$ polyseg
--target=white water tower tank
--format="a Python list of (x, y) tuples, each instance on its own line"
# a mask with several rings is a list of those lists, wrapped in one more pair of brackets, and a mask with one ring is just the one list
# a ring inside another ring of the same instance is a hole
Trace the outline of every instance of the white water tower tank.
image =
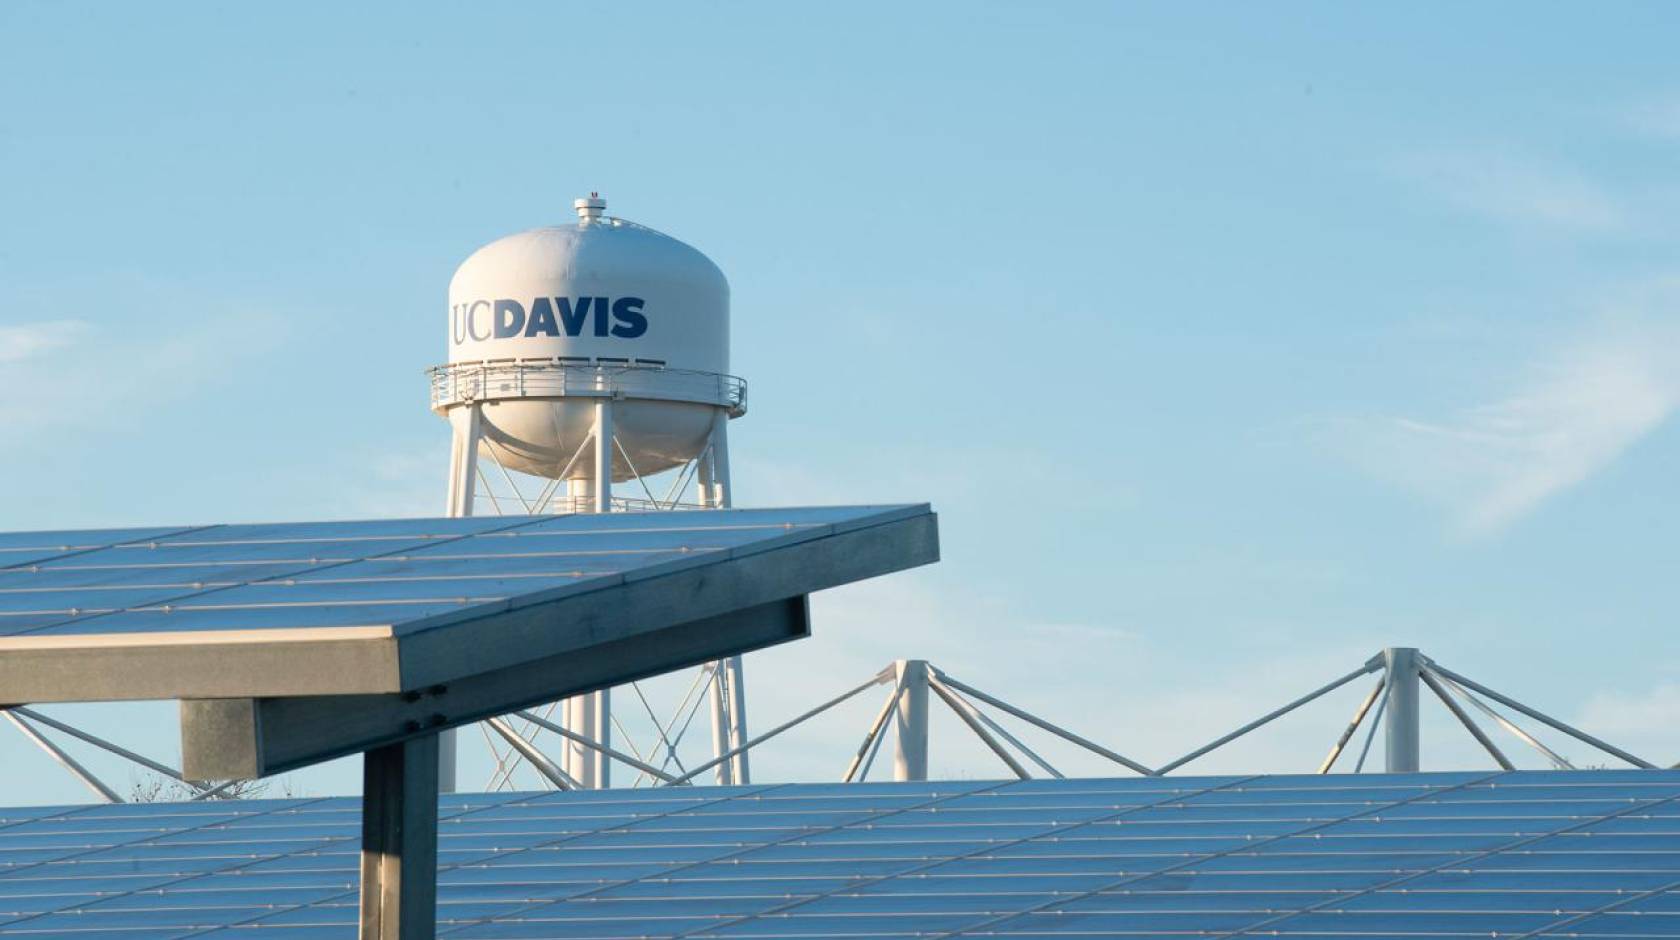
[(745, 384), (729, 375), (729, 286), (720, 269), (695, 248), (652, 229), (604, 215), (605, 201), (594, 195), (576, 201), (577, 223), (535, 229), (501, 238), (477, 250), (458, 267), (448, 288), (448, 364), (432, 371), (432, 406), (440, 415), (466, 404), (480, 405), (481, 445), (506, 467), (543, 477), (582, 481), (594, 478), (596, 461), (579, 458), (595, 422), (594, 403), (604, 396), (613, 400), (612, 479), (620, 481), (680, 466), (703, 451), (720, 408), (731, 418), (745, 411)]
[[(728, 421), (746, 412), (746, 386), (729, 369), (729, 287), (721, 271), (698, 250), (654, 230), (605, 215), (605, 201), (593, 194), (576, 202), (577, 222), (514, 234), (483, 246), (459, 266), (448, 288), (447, 363), (430, 370), (431, 406), (452, 428), (448, 507), (450, 516), (471, 516), (481, 486), (499, 514), (502, 510), (478, 460), (485, 452), (504, 468), (549, 479), (537, 496), (527, 501), (510, 473), (505, 479), (521, 510), (531, 513), (730, 508), (733, 501), (729, 468)], [(718, 783), (748, 782), (746, 709), (740, 656), (711, 666), (712, 723)], [(611, 743), (610, 691), (601, 690), (566, 700), (560, 722), (570, 735), (560, 768), (585, 788), (609, 786), (607, 753), (587, 745)], [(440, 738), (440, 782), (451, 789), (456, 776), (453, 733)], [(660, 494), (647, 485), (646, 476), (678, 468)], [(615, 496), (613, 483), (634, 480), (641, 484)], [(683, 502), (691, 483), (696, 502)]]

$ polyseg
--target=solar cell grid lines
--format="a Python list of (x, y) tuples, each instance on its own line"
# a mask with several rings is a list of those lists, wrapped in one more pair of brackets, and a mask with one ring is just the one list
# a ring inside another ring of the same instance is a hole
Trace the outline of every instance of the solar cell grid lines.
[[(161, 613), (222, 612), (221, 618), (167, 624), (168, 629), (241, 629), (380, 623), (400, 605), (412, 605), (409, 621), (429, 612), (516, 593), (510, 583), (529, 578), (526, 587), (559, 585), (763, 541), (767, 532), (807, 532), (859, 517), (857, 509), (792, 509), (680, 515), (630, 514), (504, 518), (491, 517), (78, 532), (0, 535), (0, 636), (13, 637), (162, 629)], [(288, 607), (298, 616), (286, 621), (250, 613), (269, 607)], [(358, 617), (356, 606), (372, 609)]]
[[(1636, 770), (874, 784), (791, 784), (751, 787), (450, 795), (440, 805), (439, 936), (460, 938), (1097, 936), (1668, 937), (1680, 935), (1680, 772)], [(331, 799), (0, 810), (0, 936), (351, 938), (356, 932), (359, 800)]]
[[(567, 624), (557, 605), (593, 592), (652, 584), (656, 579), (704, 566), (754, 587), (730, 599), (745, 608), (937, 558), (931, 511), (924, 506), (843, 507), (268, 524), (0, 535), (0, 660), (0, 700), (27, 702), (390, 693), (450, 680), (446, 661), (409, 652), (408, 643), (444, 645), (448, 631), (539, 608), (553, 610), (552, 624)], [(886, 533), (897, 522), (921, 528), (875, 554), (876, 567), (798, 564), (806, 545), (821, 542), (843, 558), (870, 554), (841, 543)], [(680, 612), (667, 603), (668, 620), (696, 620), (725, 611), (721, 597)], [(540, 651), (525, 646), (479, 664), (481, 670), (511, 665)], [(790, 556), (788, 564), (752, 566), (752, 558), (775, 553)], [(900, 551), (894, 564), (886, 557), (915, 542), (916, 561)], [(251, 684), (233, 687), (237, 663)]]

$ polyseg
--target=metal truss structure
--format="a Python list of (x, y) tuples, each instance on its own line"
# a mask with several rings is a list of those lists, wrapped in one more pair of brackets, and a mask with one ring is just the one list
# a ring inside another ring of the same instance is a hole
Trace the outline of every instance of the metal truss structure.
[[(693, 384), (694, 375), (626, 367), (593, 385), (613, 393), (595, 398), (595, 426), (553, 478), (531, 477), (506, 467), (493, 446), (484, 446), (479, 403), (468, 396), (453, 405), (454, 442), (447, 509), (451, 516), (473, 515), (486, 506), (495, 515), (671, 511), (730, 507), (732, 503), (727, 440), (727, 418), (745, 408), (745, 385), (732, 377), (714, 377), (717, 388), (681, 388), (684, 394), (717, 405), (711, 432), (700, 452), (673, 470), (648, 477), (640, 473), (625, 446), (614, 433), (613, 407), (626, 376), (639, 377), (627, 392), (669, 394), (646, 381), (649, 374), (667, 382), (672, 374)], [(714, 775), (717, 784), (750, 782), (749, 755), (743, 745), (747, 728), (745, 686), (740, 656), (706, 665), (668, 719), (659, 719), (643, 682), (634, 683), (626, 690), (646, 715), (654, 740), (640, 749), (613, 705), (613, 690), (601, 690), (478, 726), (494, 763), (485, 789), (509, 788), (519, 767), (528, 765), (548, 784), (587, 789), (609, 788), (614, 754), (645, 764), (656, 755), (666, 768), (682, 765), (676, 746), (702, 706), (709, 703), (714, 755), (732, 751), (733, 757), (715, 764)], [(448, 733), (440, 740), (446, 790), (454, 788), (457, 738)], [(612, 475), (615, 458), (629, 467), (636, 490), (629, 497), (614, 492)], [(534, 740), (545, 730), (561, 736), (558, 761), (537, 751)], [(575, 466), (587, 461), (592, 465), (592, 479), (564, 481)], [(520, 384), (521, 394), (549, 394), (554, 390)], [(622, 741), (632, 754), (612, 748), (614, 739)], [(638, 783), (650, 772), (638, 768)]]
[[(1035, 732), (1052, 736), (1138, 775), (1166, 776), (1361, 678), (1377, 676), (1315, 770), (1319, 775), (1334, 772), (1363, 727), (1364, 731), (1351, 772), (1364, 771), (1381, 730), (1384, 771), (1420, 771), (1420, 713), (1426, 689), (1500, 769), (1514, 769), (1514, 763), (1489, 731), (1494, 728), (1536, 753), (1554, 769), (1578, 769), (1576, 764), (1517, 722), (1524, 718), (1637, 769), (1658, 765), (1446, 667), (1411, 647), (1383, 649), (1357, 668), (1173, 760), (1151, 767), (954, 677), (925, 660), (897, 660), (859, 684), (751, 738), (717, 750), (709, 760), (689, 766), (681, 758), (678, 747), (720, 679), (716, 663), (699, 670), (671, 714), (660, 720), (636, 683), (629, 686), (653, 720), (657, 741), (645, 750), (628, 743), (625, 750), (578, 733), (552, 720), (553, 708), (521, 710), (480, 724), (501, 757), (488, 788), (509, 788), (517, 762), (527, 762), (546, 787), (583, 790), (588, 784), (551, 757), (542, 734), (635, 774), (628, 786), (683, 786), (705, 781), (753, 750), (875, 688), (890, 689), (838, 778), (847, 784), (868, 779), (888, 738), (893, 738), (892, 780), (928, 780), (930, 704), (937, 699), (1018, 779), (1067, 776), (1022, 738)], [(104, 802), (121, 802), (123, 798), (44, 733), (46, 728), (104, 750), (190, 789), (190, 800), (237, 797), (236, 782), (190, 783), (177, 770), (27, 707), (16, 706), (3, 710), (10, 723)], [(1012, 732), (1003, 719), (1020, 723)]]

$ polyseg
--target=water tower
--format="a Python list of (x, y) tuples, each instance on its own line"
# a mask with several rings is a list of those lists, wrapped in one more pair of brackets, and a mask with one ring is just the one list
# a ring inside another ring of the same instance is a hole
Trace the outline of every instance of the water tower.
[[(448, 289), (448, 363), (430, 370), (432, 409), (450, 422), (453, 433), (448, 499), (450, 515), (473, 515), (479, 484), (487, 484), (481, 456), (511, 481), (510, 471), (548, 481), (534, 498), (519, 500), (519, 512), (659, 511), (676, 508), (692, 480), (703, 508), (731, 506), (727, 421), (746, 412), (746, 383), (729, 374), (729, 287), (720, 269), (693, 247), (649, 228), (605, 215), (605, 201), (594, 194), (576, 201), (577, 223), (533, 229), (496, 240), (474, 252), (457, 270)], [(739, 658), (712, 665), (711, 704), (716, 754), (732, 750), (746, 740), (744, 692)], [(604, 691), (568, 700), (561, 705), (561, 727), (602, 745), (610, 743), (611, 695)], [(599, 751), (568, 739), (560, 767), (585, 787), (608, 786), (607, 761)], [(719, 782), (747, 782), (745, 753), (720, 766)], [(647, 477), (674, 469), (674, 481), (663, 498), (645, 483)], [(454, 782), (454, 742), (444, 741), (444, 786)]]

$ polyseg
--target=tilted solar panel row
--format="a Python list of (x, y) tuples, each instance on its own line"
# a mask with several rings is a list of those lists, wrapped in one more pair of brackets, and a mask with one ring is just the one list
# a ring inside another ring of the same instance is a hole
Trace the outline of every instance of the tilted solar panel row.
[(414, 623), (432, 615), (514, 596), (578, 585), (635, 571), (642, 576), (749, 546), (767, 548), (766, 538), (816, 535), (861, 519), (879, 521), (881, 506), (690, 512), (264, 524), (79, 532), (0, 533), (0, 637), (218, 629), (290, 629)]
[[(1680, 771), (1584, 771), (881, 784), (819, 784), (448, 796), (440, 806), (440, 935), (459, 938), (1056, 936), (1435, 936), (1680, 936)], [(359, 800), (338, 798), (0, 810), (0, 933), (9, 936), (350, 938), (356, 934)]]

